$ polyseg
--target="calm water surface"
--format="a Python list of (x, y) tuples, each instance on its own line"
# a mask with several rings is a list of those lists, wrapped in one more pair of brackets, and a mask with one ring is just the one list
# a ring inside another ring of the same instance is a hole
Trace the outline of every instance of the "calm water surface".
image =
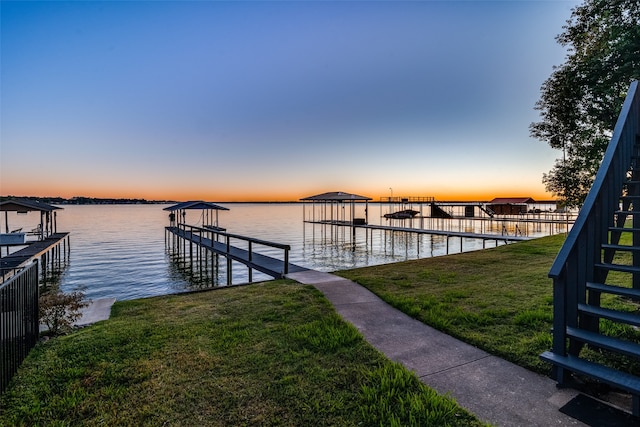
[[(162, 209), (167, 205), (67, 205), (57, 215), (58, 231), (70, 231), (71, 253), (61, 280), (63, 290), (83, 289), (89, 298), (114, 297), (119, 300), (136, 298), (187, 291), (199, 287), (180, 264), (165, 243), (165, 228), (168, 224), (168, 213)], [(326, 272), (413, 259), (460, 252), (460, 239), (450, 239), (449, 243), (441, 236), (393, 234), (377, 231), (367, 234), (362, 230), (358, 230), (354, 246), (349, 228), (303, 224), (303, 207), (299, 204), (222, 204), (231, 210), (219, 213), (219, 225), (226, 228), (229, 232), (291, 245), (290, 262), (306, 267)], [(233, 284), (248, 282), (247, 269), (239, 263), (233, 263)], [(464, 239), (463, 251), (482, 249), (482, 240)], [(203, 224), (199, 211), (189, 211), (185, 222), (194, 225)], [(16, 219), (34, 226), (40, 221), (35, 217)], [(282, 252), (256, 249), (260, 252), (282, 258)], [(254, 271), (252, 280), (271, 279)], [(216, 277), (217, 284), (226, 284), (224, 277)], [(369, 219), (372, 224), (382, 223), (378, 218)], [(495, 247), (495, 241), (488, 241), (486, 247)], [(537, 235), (551, 234), (546, 228)], [(371, 206), (372, 213), (379, 208)], [(481, 232), (497, 232), (485, 229)]]

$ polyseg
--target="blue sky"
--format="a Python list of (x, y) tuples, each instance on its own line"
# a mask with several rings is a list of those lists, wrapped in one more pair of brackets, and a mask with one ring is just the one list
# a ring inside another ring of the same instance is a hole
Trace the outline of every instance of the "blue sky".
[(131, 197), (215, 200), (293, 200), (320, 192), (341, 190), (376, 197), (390, 195), (435, 196), (439, 199), (485, 199), (497, 196), (547, 197), (540, 179), (560, 154), (528, 136), (528, 125), (538, 117), (534, 107), (542, 83), (567, 54), (555, 41), (576, 1), (289, 1), (1, 2), (1, 100), (0, 195)]

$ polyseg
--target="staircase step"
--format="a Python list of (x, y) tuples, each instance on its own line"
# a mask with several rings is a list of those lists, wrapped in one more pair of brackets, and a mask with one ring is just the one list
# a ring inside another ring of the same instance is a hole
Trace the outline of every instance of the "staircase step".
[(640, 232), (640, 228), (620, 227), (609, 227), (609, 231), (622, 232)]
[(546, 351), (539, 356), (543, 360), (562, 367), (576, 373), (588, 376), (624, 390), (636, 395), (640, 394), (640, 378), (630, 374), (623, 372), (598, 364), (570, 355), (565, 356)]
[(640, 251), (640, 246), (623, 245), (611, 244), (602, 244), (602, 248), (605, 249), (613, 249), (617, 251), (632, 251), (630, 252), (636, 251)]
[(636, 267), (628, 265), (603, 263), (593, 265), (597, 268), (604, 269), (611, 271), (617, 271), (631, 273), (640, 273), (640, 267)]
[(584, 304), (578, 304), (578, 310), (583, 313), (597, 317), (612, 320), (620, 323), (624, 323), (635, 326), (640, 326), (640, 316), (629, 312), (625, 312)]
[(640, 289), (636, 289), (628, 288), (612, 285), (597, 283), (587, 282), (586, 285), (587, 289), (591, 290), (595, 290), (600, 292), (622, 296), (636, 299), (640, 299)]
[(622, 353), (634, 357), (640, 357), (640, 344), (611, 337), (594, 332), (586, 330), (570, 327), (566, 327), (567, 335), (582, 342), (613, 351), (618, 353)]

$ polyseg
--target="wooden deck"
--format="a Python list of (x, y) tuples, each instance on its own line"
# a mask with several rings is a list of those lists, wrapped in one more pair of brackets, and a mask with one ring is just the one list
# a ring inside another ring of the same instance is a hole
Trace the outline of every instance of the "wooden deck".
[[(181, 238), (207, 249), (217, 254), (222, 255), (231, 260), (240, 262), (250, 268), (261, 272), (275, 278), (283, 278), (285, 274), (309, 270), (308, 269), (288, 262), (285, 269), (285, 261), (280, 259), (260, 254), (254, 251), (250, 251), (230, 245), (204, 237), (200, 233), (196, 233), (176, 227), (166, 227), (166, 230)], [(261, 242), (256, 239), (251, 239), (255, 242)]]
[(28, 243), (28, 246), (7, 256), (0, 258), (0, 270), (4, 275), (4, 272), (20, 268), (26, 265), (33, 260), (39, 257), (61, 243), (69, 235), (68, 231), (63, 233), (56, 233), (43, 240)]

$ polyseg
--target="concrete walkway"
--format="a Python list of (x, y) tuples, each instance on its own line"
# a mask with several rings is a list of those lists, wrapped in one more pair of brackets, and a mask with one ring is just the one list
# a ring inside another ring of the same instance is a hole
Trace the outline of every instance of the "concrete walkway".
[[(582, 422), (560, 411), (562, 407), (571, 406), (571, 402), (580, 397), (575, 390), (557, 388), (555, 381), (513, 364), (453, 338), (419, 322), (387, 304), (367, 289), (351, 281), (332, 274), (310, 270), (290, 274), (286, 277), (305, 284), (313, 285), (325, 295), (344, 319), (354, 325), (372, 345), (392, 360), (400, 363), (414, 372), (424, 383), (442, 394), (449, 394), (462, 406), (484, 421), (497, 426), (560, 426), (615, 425), (581, 416)], [(577, 411), (586, 413), (591, 403), (582, 401), (583, 408)], [(609, 415), (605, 414), (607, 419), (615, 422)]]

